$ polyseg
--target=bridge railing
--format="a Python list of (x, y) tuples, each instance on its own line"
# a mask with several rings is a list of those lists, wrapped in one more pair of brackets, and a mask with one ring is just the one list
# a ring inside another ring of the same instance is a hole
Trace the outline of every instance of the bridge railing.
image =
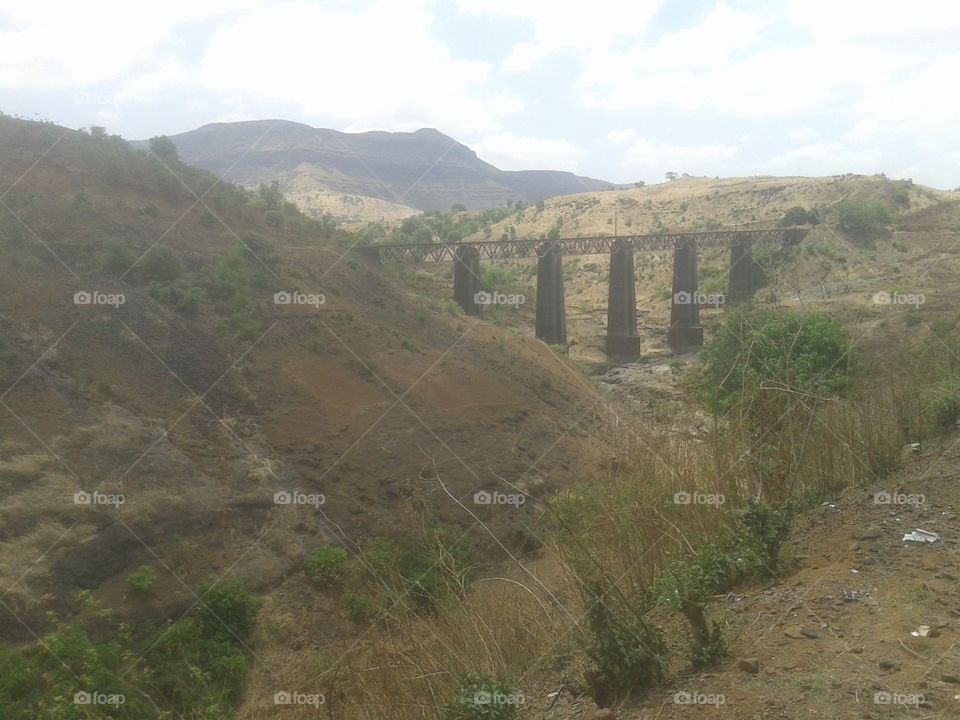
[(376, 256), (379, 261), (390, 260), (401, 262), (405, 260), (441, 262), (456, 260), (458, 248), (475, 248), (481, 258), (489, 260), (540, 256), (542, 246), (559, 245), (562, 255), (589, 255), (610, 253), (618, 242), (624, 243), (638, 251), (670, 250), (687, 243), (697, 248), (721, 247), (765, 241), (791, 245), (799, 243), (808, 232), (810, 228), (792, 227), (769, 229), (723, 230), (695, 232), (561, 238), (552, 240), (536, 239), (517, 239), (447, 243), (415, 244), (386, 244), (357, 247), (357, 250), (370, 257)]

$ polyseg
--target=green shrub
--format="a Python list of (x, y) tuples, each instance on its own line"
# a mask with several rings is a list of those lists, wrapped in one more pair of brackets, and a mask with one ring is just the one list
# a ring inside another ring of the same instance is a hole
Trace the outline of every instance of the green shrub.
[(240, 235), (240, 240), (246, 253), (243, 257), (248, 261), (272, 267), (278, 263), (275, 244), (270, 240), (258, 234), (250, 232), (247, 232)]
[(505, 292), (512, 292), (520, 282), (516, 271), (512, 268), (501, 266), (491, 266), (483, 266), (480, 281), (480, 286), (482, 290), (491, 293), (496, 291)]
[(177, 284), (169, 284), (165, 285), (157, 282), (152, 282), (148, 288), (148, 292), (156, 301), (172, 306), (179, 312), (189, 317), (196, 316), (198, 308), (204, 297), (203, 289), (198, 287), (187, 287)]
[(222, 637), (229, 641), (243, 640), (251, 635), (260, 605), (260, 601), (249, 593), (238, 580), (228, 583), (203, 586), (198, 593), (201, 599), (198, 615), (198, 623), (200, 631), (206, 637), (215, 638)]
[(647, 602), (647, 598), (638, 598), (634, 607), (622, 607), (617, 603), (611, 602), (610, 594), (604, 591), (602, 582), (589, 581), (583, 584), (583, 594), (588, 605), (587, 619), (592, 638), (586, 652), (596, 665), (597, 679), (602, 686), (599, 690), (628, 691), (650, 687), (661, 680), (666, 670), (666, 646), (660, 633), (644, 616)]
[(469, 673), (461, 679), (458, 693), (445, 709), (444, 720), (513, 720), (519, 716), (519, 707), (525, 703), (525, 698), (514, 685), (504, 680), (497, 680), (487, 675), (475, 673)]
[(108, 245), (104, 252), (101, 265), (103, 271), (114, 275), (120, 275), (127, 272), (134, 265), (136, 258), (130, 250), (124, 245), (117, 242), (113, 242)]
[(889, 211), (883, 203), (874, 199), (868, 199), (860, 201), (846, 200), (839, 204), (837, 210), (837, 218), (839, 227), (843, 230), (853, 234), (867, 234), (879, 231), (890, 224), (891, 218)]
[[(148, 695), (158, 706), (172, 711), (172, 717), (194, 718), (208, 720), (233, 716), (233, 706), (240, 700), (247, 673), (247, 658), (242, 647), (233, 636), (221, 635), (209, 636), (203, 622), (192, 614), (169, 628), (162, 628), (146, 639), (141, 678), (137, 678), (139, 688)], [(150, 712), (141, 717), (152, 717)]]
[(928, 398), (925, 405), (924, 413), (936, 433), (944, 433), (955, 428), (960, 417), (960, 388), (952, 384), (940, 384), (928, 389)]
[(155, 575), (153, 569), (149, 566), (144, 566), (127, 576), (127, 584), (130, 590), (136, 593), (145, 593), (150, 590), (155, 580)]
[(661, 571), (654, 584), (656, 602), (681, 612), (689, 623), (693, 640), (691, 656), (694, 666), (701, 667), (717, 660), (725, 654), (727, 647), (726, 638), (720, 626), (707, 620), (707, 603), (711, 597), (728, 592), (745, 579), (764, 580), (778, 576), (783, 571), (780, 549), (788, 534), (792, 515), (789, 506), (781, 509), (751, 501), (744, 508), (734, 511), (720, 533), (720, 541), (702, 544), (688, 557), (671, 563)]
[(401, 605), (418, 612), (433, 612), (451, 597), (461, 595), (468, 583), (471, 572), (472, 547), (469, 540), (462, 532), (446, 527), (439, 527), (427, 531), (420, 537), (397, 540), (375, 539), (364, 550), (371, 576), (366, 578), (367, 590), (372, 593), (386, 593), (391, 603)]
[(791, 206), (784, 214), (778, 223), (782, 227), (789, 227), (801, 225), (815, 225), (819, 224), (820, 220), (816, 212), (809, 210), (800, 206)]
[(347, 616), (351, 621), (359, 624), (367, 622), (375, 616), (380, 606), (378, 598), (370, 594), (364, 593), (354, 593), (346, 596), (343, 601)]
[(306, 559), (305, 564), (307, 575), (317, 584), (328, 584), (340, 576), (349, 557), (347, 551), (342, 548), (331, 546), (315, 549)]
[(181, 270), (180, 258), (168, 247), (158, 245), (149, 250), (140, 262), (139, 267), (141, 275), (148, 280), (154, 280), (164, 282), (172, 282), (180, 276)]
[[(0, 716), (5, 720), (86, 720), (94, 718), (130, 720), (159, 716), (187, 720), (217, 720), (232, 717), (247, 675), (247, 657), (239, 640), (212, 627), (205, 619), (206, 610), (198, 606), (177, 622), (145, 632), (131, 633), (121, 624), (110, 637), (93, 641), (77, 619), (73, 624), (62, 624), (36, 644), (17, 650), (0, 649)], [(246, 634), (253, 620), (247, 611), (258, 603), (230, 584), (205, 598), (228, 623), (244, 617), (245, 621), (233, 623)], [(123, 696), (123, 702), (96, 706), (75, 702), (76, 694), (96, 692), (108, 696)], [(110, 616), (88, 598), (84, 605), (98, 617), (97, 636), (103, 638), (102, 621)]]
[[(843, 391), (848, 384), (849, 342), (846, 331), (840, 323), (825, 313), (802, 314), (745, 308), (729, 313), (717, 324), (714, 337), (700, 355), (705, 370), (700, 393), (715, 410), (727, 410), (739, 401), (758, 402), (761, 383), (777, 383), (794, 391), (830, 395)], [(775, 400), (782, 393), (767, 393), (774, 407), (779, 409), (784, 402)], [(762, 409), (765, 403), (757, 402), (758, 408)]]
[(779, 576), (783, 569), (780, 557), (781, 548), (789, 533), (794, 510), (790, 503), (778, 508), (751, 499), (737, 514), (741, 529), (736, 539), (734, 551), (743, 561), (745, 571), (753, 577), (763, 580)]
[(949, 334), (955, 327), (957, 321), (944, 318), (936, 318), (930, 325), (931, 332), (937, 336), (942, 338)]

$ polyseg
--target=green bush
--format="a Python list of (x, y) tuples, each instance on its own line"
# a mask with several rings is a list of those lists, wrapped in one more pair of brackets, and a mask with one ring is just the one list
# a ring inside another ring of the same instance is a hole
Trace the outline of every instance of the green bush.
[[(830, 395), (842, 392), (848, 384), (849, 342), (847, 332), (840, 323), (825, 313), (804, 314), (744, 308), (727, 314), (717, 325), (714, 337), (701, 353), (704, 370), (701, 394), (714, 410), (727, 410), (739, 401), (753, 402), (759, 399), (761, 383), (776, 383), (793, 391)], [(772, 400), (782, 393), (768, 393)]]
[(853, 234), (867, 234), (879, 231), (890, 224), (891, 218), (889, 211), (883, 203), (874, 199), (868, 199), (860, 201), (847, 200), (840, 203), (837, 209), (837, 218), (839, 227), (843, 230)]
[(179, 257), (169, 247), (157, 245), (148, 251), (139, 264), (140, 273), (145, 279), (166, 282), (174, 282), (181, 274), (181, 265)]
[(342, 548), (331, 546), (315, 549), (306, 559), (305, 564), (307, 575), (317, 584), (328, 584), (340, 576), (349, 557), (347, 551)]
[(196, 316), (198, 308), (204, 297), (203, 289), (198, 287), (185, 287), (177, 283), (165, 285), (154, 281), (148, 288), (148, 292), (156, 301), (172, 306), (179, 312), (189, 317)]
[(602, 690), (628, 691), (650, 687), (661, 680), (666, 670), (666, 646), (660, 633), (644, 616), (648, 598), (636, 598), (634, 607), (623, 607), (611, 601), (610, 593), (605, 592), (603, 583), (587, 581), (583, 585), (583, 594), (588, 606), (587, 619), (592, 639), (586, 651), (596, 666), (597, 678), (602, 685)]
[(480, 283), (481, 290), (492, 293), (496, 291), (505, 292), (512, 292), (515, 287), (519, 284), (519, 280), (515, 271), (511, 268), (500, 266), (494, 266), (490, 265), (482, 268)]
[(953, 383), (940, 383), (926, 390), (924, 414), (936, 433), (944, 433), (955, 428), (960, 417), (960, 387)]
[(778, 223), (782, 227), (789, 227), (801, 225), (817, 225), (820, 221), (819, 217), (815, 211), (808, 210), (800, 206), (791, 206), (784, 214)]
[(101, 265), (103, 271), (115, 275), (121, 275), (131, 269), (137, 259), (129, 249), (124, 245), (117, 242), (113, 242), (108, 245), (104, 252)]
[(149, 144), (150, 152), (157, 156), (159, 159), (168, 164), (173, 164), (179, 162), (178, 152), (175, 143), (168, 137), (164, 135), (154, 137), (149, 139)]
[(198, 615), (198, 623), (200, 630), (205, 637), (215, 638), (222, 637), (229, 641), (246, 639), (252, 633), (256, 616), (260, 606), (260, 601), (248, 592), (238, 580), (230, 583), (203, 586), (198, 593), (201, 599)]
[(136, 593), (145, 593), (151, 589), (155, 579), (155, 575), (151, 566), (144, 566), (127, 576), (127, 584), (130, 590)]
[[(105, 639), (102, 623), (110, 614), (89, 603), (98, 620), (97, 640), (93, 641), (77, 619), (74, 624), (61, 624), (40, 642), (19, 650), (0, 649), (0, 716), (5, 720), (85, 720), (98, 719), (135, 720), (158, 716), (188, 720), (220, 720), (232, 717), (247, 675), (247, 657), (238, 639), (222, 632), (223, 625), (207, 623), (205, 609), (198, 606), (178, 622), (145, 632), (131, 633), (122, 625)], [(223, 619), (248, 635), (257, 602), (232, 583), (210, 593), (206, 599)], [(74, 702), (78, 693), (94, 693), (123, 697), (123, 703), (93, 705)]]
[(444, 720), (513, 720), (519, 716), (519, 707), (525, 703), (525, 698), (514, 685), (504, 680), (497, 680), (487, 675), (475, 673), (469, 673), (461, 679), (458, 693), (445, 709)]
[(742, 560), (745, 572), (756, 579), (765, 580), (779, 576), (783, 569), (780, 557), (781, 548), (789, 533), (794, 510), (790, 503), (778, 508), (751, 499), (745, 507), (737, 511), (740, 529), (735, 541), (733, 550)]
[(354, 593), (346, 596), (343, 601), (347, 616), (351, 621), (359, 624), (367, 622), (375, 616), (380, 605), (378, 598), (370, 594), (364, 593)]
[(698, 667), (710, 664), (724, 655), (727, 647), (725, 636), (718, 624), (707, 621), (707, 603), (711, 597), (728, 592), (745, 579), (764, 580), (778, 576), (783, 570), (780, 551), (790, 529), (791, 511), (789, 505), (781, 509), (751, 501), (744, 508), (734, 511), (720, 533), (720, 541), (701, 544), (689, 557), (671, 563), (660, 572), (654, 584), (656, 602), (681, 612), (688, 621), (693, 638), (692, 661)]
[(421, 537), (397, 540), (375, 539), (364, 550), (370, 573), (366, 578), (365, 591), (377, 596), (386, 593), (390, 602), (418, 612), (434, 612), (451, 597), (461, 595), (469, 581), (471, 571), (472, 545), (463, 533), (452, 528), (440, 527), (426, 531)]

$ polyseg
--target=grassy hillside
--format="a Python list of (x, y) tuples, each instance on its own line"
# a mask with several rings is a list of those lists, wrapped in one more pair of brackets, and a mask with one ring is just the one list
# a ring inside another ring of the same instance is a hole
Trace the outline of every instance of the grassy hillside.
[[(575, 197), (475, 218), (432, 217), (431, 232), (550, 232), (610, 232), (609, 210), (636, 229), (645, 224), (776, 223), (796, 204), (826, 220), (795, 249), (756, 248), (768, 279), (753, 308), (703, 313), (710, 343), (701, 354), (665, 360), (654, 345), (665, 328), (667, 256), (637, 255), (646, 357), (612, 377), (592, 344), (602, 333), (604, 258), (571, 260), (566, 269), (573, 344), (569, 356), (532, 339), (532, 265), (522, 262), (487, 266), (484, 287), (525, 294), (531, 302), (468, 319), (452, 304), (449, 267), (370, 267), (347, 251), (358, 238), (324, 221), (305, 217), (269, 187), (252, 194), (181, 163), (161, 143), (154, 154), (136, 153), (118, 138), (1, 117), (0, 127), (0, 436), (0, 716), (3, 720), (166, 717), (193, 720), (303, 718), (475, 720), (586, 719), (608, 705), (622, 718), (681, 717), (689, 708), (661, 697), (682, 690), (727, 692), (745, 716), (810, 717), (802, 699), (814, 695), (821, 717), (862, 718), (857, 699), (880, 689), (907, 693), (921, 680), (945, 714), (949, 680), (927, 680), (909, 657), (937, 661), (929, 647), (866, 637), (871, 613), (819, 613), (821, 568), (847, 535), (827, 509), (885, 524), (884, 533), (926, 525), (952, 538), (951, 485), (924, 480), (949, 454), (959, 413), (955, 197), (881, 178), (681, 180), (666, 186)], [(927, 622), (949, 640), (951, 591), (899, 557), (886, 574), (841, 573), (829, 597), (873, 598), (888, 633)], [(771, 633), (790, 640), (812, 623), (840, 657), (847, 621), (867, 665), (841, 666), (825, 653), (780, 653)], [(861, 509), (863, 493), (907, 488), (930, 496), (930, 508)], [(707, 252), (701, 262), (701, 285), (722, 284), (724, 257)], [(878, 291), (924, 295), (924, 303), (876, 305), (869, 297)], [(927, 567), (931, 573), (950, 574), (952, 539)], [(885, 208), (868, 229), (853, 226), (865, 204)], [(900, 611), (900, 592), (916, 592), (916, 613)], [(957, 674), (956, 658), (941, 648), (942, 673)], [(900, 548), (854, 547), (863, 560)], [(873, 671), (881, 663), (905, 672), (892, 680)], [(931, 461), (923, 473), (911, 470), (915, 453)]]
[[(374, 536), (417, 536), (423, 525), (469, 526), (473, 518), (447, 496), (470, 497), (481, 488), (500, 488), (502, 476), (529, 488), (564, 483), (574, 457), (602, 457), (604, 419), (590, 412), (599, 395), (547, 347), (462, 316), (448, 301), (427, 298), (394, 284), (346, 252), (355, 239), (326, 223), (308, 219), (272, 193), (252, 194), (178, 162), (133, 151), (119, 138), (0, 117), (0, 185), (6, 190), (0, 210), (0, 383), (3, 387), (0, 443), (0, 571), (7, 610), (0, 615), (5, 643), (31, 643), (63, 620), (82, 616), (84, 592), (142, 635), (188, 611), (205, 581), (241, 579), (259, 595), (301, 575), (305, 556), (329, 542), (353, 551)], [(523, 546), (528, 510), (492, 520), (515, 549)], [(333, 606), (322, 630), (334, 637), (354, 632), (342, 609)], [(275, 492), (325, 496), (323, 506), (275, 504)], [(324, 295), (323, 305), (275, 304), (279, 292)], [(133, 592), (127, 578), (146, 565), (154, 577), (149, 593)], [(123, 304), (74, 304), (76, 292), (123, 297)], [(75, 493), (98, 494), (91, 505), (75, 501)], [(421, 473), (435, 464), (444, 482)]]

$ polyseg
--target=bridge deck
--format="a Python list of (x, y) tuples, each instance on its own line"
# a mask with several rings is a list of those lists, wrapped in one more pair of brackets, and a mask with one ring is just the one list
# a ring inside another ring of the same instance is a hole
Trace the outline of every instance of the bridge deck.
[(376, 252), (379, 260), (405, 260), (443, 262), (456, 260), (457, 248), (476, 248), (480, 257), (488, 260), (541, 256), (540, 246), (559, 244), (562, 255), (581, 255), (604, 254), (611, 252), (618, 241), (631, 246), (638, 251), (670, 250), (682, 244), (690, 243), (697, 248), (722, 247), (760, 241), (778, 242), (785, 245), (798, 244), (808, 232), (809, 228), (793, 227), (776, 229), (724, 230), (697, 232), (563, 238), (555, 240), (527, 239), (425, 244), (388, 244), (362, 247), (357, 249), (365, 253)]

